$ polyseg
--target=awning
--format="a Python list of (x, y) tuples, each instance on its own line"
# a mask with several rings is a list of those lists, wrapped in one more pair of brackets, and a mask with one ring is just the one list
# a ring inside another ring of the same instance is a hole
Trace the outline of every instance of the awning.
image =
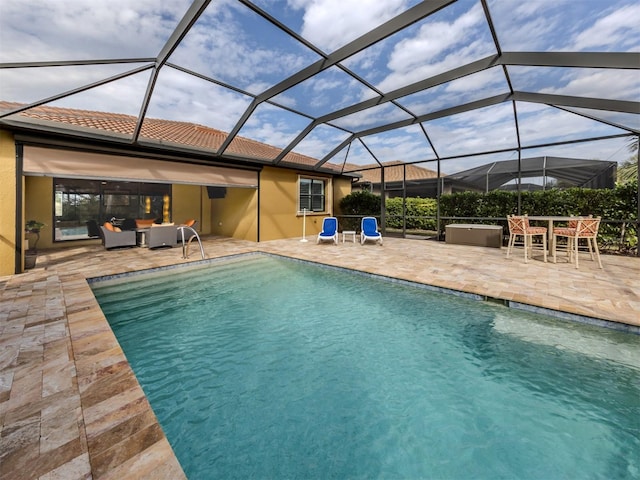
[(252, 188), (258, 188), (258, 173), (254, 171), (215, 166), (211, 166), (150, 159), (146, 158), (113, 155), (38, 147), (25, 145), (23, 149), (23, 173), (27, 175), (108, 180), (137, 181), (160, 183)]

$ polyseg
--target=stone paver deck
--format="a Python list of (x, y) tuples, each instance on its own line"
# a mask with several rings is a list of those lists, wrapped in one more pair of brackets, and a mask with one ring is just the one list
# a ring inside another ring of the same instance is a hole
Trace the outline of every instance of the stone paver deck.
[[(24, 274), (0, 278), (0, 479), (174, 479), (185, 478), (182, 470), (85, 279), (200, 260), (200, 254), (192, 248), (191, 260), (182, 260), (180, 248), (157, 250), (134, 248), (107, 252), (98, 245), (41, 252), (36, 268)], [(508, 260), (503, 249), (462, 246), (429, 241), (385, 238), (384, 246), (347, 243), (316, 245), (313, 237), (306, 243), (293, 239), (255, 243), (223, 238), (207, 238), (204, 243), (208, 258), (259, 251), (288, 256), (474, 293), (500, 300), (511, 301), (634, 326), (640, 326), (640, 258), (603, 256), (604, 271), (585, 256), (577, 270), (565, 261), (554, 264), (535, 259), (526, 265), (518, 252)]]

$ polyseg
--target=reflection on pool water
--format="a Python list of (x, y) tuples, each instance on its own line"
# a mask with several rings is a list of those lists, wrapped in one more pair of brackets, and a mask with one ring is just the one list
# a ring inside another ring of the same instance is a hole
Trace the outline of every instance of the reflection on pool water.
[(89, 238), (87, 228), (86, 226), (82, 226), (78, 227), (57, 227), (55, 230), (55, 240), (64, 240), (85, 239)]
[(94, 291), (189, 479), (218, 478), (532, 478), (640, 478), (639, 400), (640, 396), (640, 336), (556, 320), (401, 283), (270, 256), (254, 256), (229, 262), (92, 284)]

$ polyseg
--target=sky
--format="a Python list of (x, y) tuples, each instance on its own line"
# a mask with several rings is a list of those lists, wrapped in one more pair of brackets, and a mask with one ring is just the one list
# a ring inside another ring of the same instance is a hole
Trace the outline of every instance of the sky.
[[(290, 36), (236, 0), (212, 1), (160, 70), (147, 113), (151, 117), (196, 123), (226, 131), (232, 130), (254, 98), (290, 76), (421, 2), (405, 0), (254, 0), (254, 4), (295, 34)], [(27, 68), (0, 68), (0, 100), (32, 103), (112, 77), (118, 80), (48, 103), (56, 106), (139, 115), (152, 70), (121, 76), (149, 64), (160, 52), (192, 2), (185, 0), (3, 0), (0, 21), (0, 65), (14, 62), (83, 61), (95, 59), (123, 59), (128, 63)], [(262, 103), (241, 128), (240, 135), (284, 149), (313, 119), (497, 53), (483, 8), (478, 0), (460, 0), (272, 98), (274, 104)], [(640, 3), (636, 0), (488, 0), (488, 6), (502, 52), (544, 51), (640, 52)], [(495, 157), (517, 158), (517, 140), (512, 102), (507, 102), (392, 131), (366, 136), (339, 152), (330, 162), (363, 165), (377, 161), (417, 161), (469, 155), (479, 151), (514, 149)], [(321, 160), (352, 133), (509, 92), (509, 86), (502, 68), (496, 67), (338, 119), (315, 129), (293, 150)], [(515, 90), (640, 102), (639, 70), (508, 66), (509, 78)], [(516, 102), (521, 145), (531, 146), (590, 137), (627, 133), (622, 129), (538, 103)], [(625, 146), (627, 139), (525, 150), (522, 156), (545, 155), (624, 161), (630, 156)], [(445, 160), (441, 169), (450, 173), (486, 162), (485, 156)], [(640, 114), (620, 114), (606, 112), (606, 119), (640, 129)], [(311, 48), (293, 37), (297, 36), (315, 47)]]

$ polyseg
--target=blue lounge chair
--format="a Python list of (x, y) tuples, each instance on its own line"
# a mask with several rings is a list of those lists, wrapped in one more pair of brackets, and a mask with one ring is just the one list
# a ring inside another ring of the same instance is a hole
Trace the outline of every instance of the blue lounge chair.
[(336, 217), (325, 217), (323, 220), (322, 231), (318, 235), (316, 244), (322, 241), (333, 241), (337, 246), (338, 242), (338, 222)]
[(377, 219), (374, 217), (363, 217), (361, 223), (361, 244), (364, 244), (366, 240), (379, 241), (381, 246), (383, 243), (382, 235), (378, 230)]

